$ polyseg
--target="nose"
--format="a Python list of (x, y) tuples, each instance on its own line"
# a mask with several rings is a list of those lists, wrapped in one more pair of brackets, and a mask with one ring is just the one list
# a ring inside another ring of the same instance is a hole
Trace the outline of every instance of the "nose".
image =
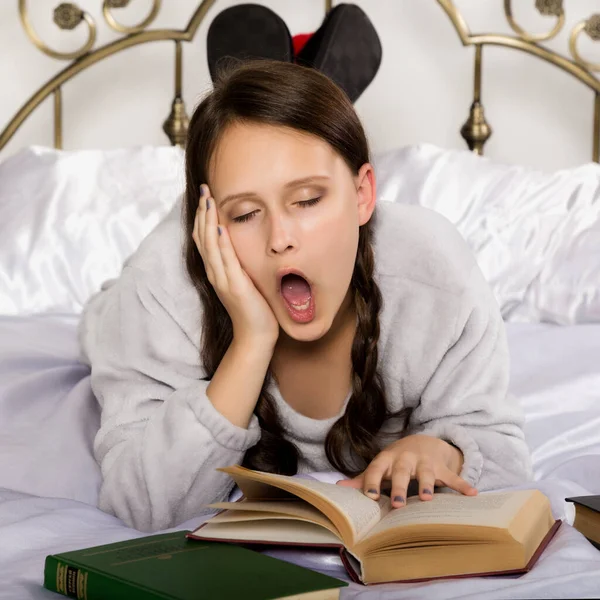
[(273, 215), (270, 220), (270, 229), (268, 243), (268, 252), (272, 255), (279, 255), (290, 251), (297, 247), (297, 240), (294, 231), (293, 223), (291, 219), (286, 219), (284, 215)]

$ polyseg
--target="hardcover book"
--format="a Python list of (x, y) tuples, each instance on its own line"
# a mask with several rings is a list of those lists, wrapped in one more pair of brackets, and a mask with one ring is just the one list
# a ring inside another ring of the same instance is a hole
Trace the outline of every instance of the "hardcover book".
[(222, 502), (209, 505), (222, 510), (189, 535), (191, 539), (223, 542), (315, 546), (338, 548), (346, 569), (353, 580), (364, 584), (413, 581), (444, 577), (457, 577), (523, 573), (530, 570), (561, 524), (553, 518), (548, 498), (538, 490), (481, 493), (470, 498), (453, 492), (435, 493), (431, 501), (422, 501), (417, 497), (410, 497), (404, 507), (391, 509), (390, 497), (383, 495), (376, 501), (355, 489), (314, 480), (253, 471), (240, 466), (218, 469), (229, 474), (242, 490), (243, 497), (236, 502)]
[(347, 582), (241, 547), (219, 543), (197, 543), (186, 538), (187, 530), (161, 534), (47, 556), (44, 573), (44, 587), (72, 598), (91, 600), (271, 600), (275, 599), (298, 600), (337, 600), (341, 588), (347, 586)]
[(589, 540), (594, 546), (600, 550), (600, 495), (589, 495), (576, 497), (566, 498), (566, 501), (575, 503), (575, 518), (573, 526)]

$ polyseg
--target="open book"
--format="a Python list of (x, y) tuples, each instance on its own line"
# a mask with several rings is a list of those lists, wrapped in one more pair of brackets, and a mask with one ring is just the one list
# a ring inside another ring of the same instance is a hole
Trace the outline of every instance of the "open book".
[(367, 584), (397, 581), (410, 581), (444, 577), (523, 573), (531, 568), (560, 525), (552, 516), (549, 500), (538, 490), (485, 493), (469, 497), (452, 492), (436, 493), (431, 501), (422, 501), (417, 497), (410, 497), (404, 507), (393, 510), (389, 497), (382, 495), (376, 502), (358, 490), (316, 480), (277, 475), (232, 466), (218, 470), (229, 474), (242, 490), (243, 497), (236, 502), (214, 503), (210, 507), (224, 509), (190, 534), (188, 538), (223, 542), (338, 547), (348, 573), (354, 581)]

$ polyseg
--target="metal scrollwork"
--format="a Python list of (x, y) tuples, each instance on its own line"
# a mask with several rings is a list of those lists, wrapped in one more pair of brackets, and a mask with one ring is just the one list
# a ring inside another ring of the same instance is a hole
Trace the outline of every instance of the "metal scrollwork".
[(72, 30), (84, 19), (84, 12), (76, 5), (69, 3), (64, 3), (56, 7), (53, 14), (53, 19), (56, 25), (62, 29)]
[(581, 57), (577, 48), (577, 40), (581, 32), (585, 32), (593, 41), (600, 41), (600, 14), (594, 14), (586, 20), (579, 23), (572, 30), (569, 41), (569, 47), (571, 54), (576, 62), (590, 71), (600, 71), (600, 63), (595, 63), (587, 61)]
[(563, 0), (536, 0), (535, 6), (538, 11), (541, 14), (545, 16), (553, 16), (560, 17), (561, 14), (563, 14)]
[(585, 25), (584, 30), (589, 36), (592, 40), (596, 41), (600, 41), (600, 14), (595, 14), (589, 17)]
[(19, 8), (20, 20), (27, 35), (37, 48), (49, 56), (59, 59), (69, 60), (73, 60), (78, 58), (89, 52), (93, 48), (96, 38), (96, 26), (94, 21), (89, 14), (83, 11), (77, 6), (73, 4), (67, 3), (60, 4), (54, 11), (54, 22), (62, 29), (67, 30), (71, 30), (75, 28), (84, 20), (88, 27), (88, 38), (85, 44), (77, 50), (70, 52), (61, 52), (54, 50), (44, 43), (35, 31), (29, 19), (28, 10), (26, 0), (19, 0)]
[(138, 24), (133, 26), (127, 26), (123, 25), (116, 20), (112, 14), (111, 9), (116, 8), (116, 9), (126, 7), (129, 3), (130, 0), (104, 0), (103, 5), (103, 14), (106, 21), (111, 28), (119, 33), (128, 34), (134, 34), (142, 31), (152, 23), (156, 17), (160, 9), (161, 4), (161, 0), (153, 0), (153, 4), (149, 15), (142, 21)]
[(456, 6), (454, 0), (437, 0), (452, 22), (463, 45), (475, 47), (475, 75), (474, 98), (469, 119), (460, 132), (475, 152), (482, 152), (490, 130), (483, 114), (480, 97), (481, 83), (481, 54), (483, 46), (496, 46), (514, 49), (542, 59), (568, 73), (595, 92), (592, 157), (595, 162), (600, 162), (600, 79), (593, 71), (600, 71), (600, 65), (586, 61), (579, 54), (577, 48), (577, 40), (583, 30), (593, 41), (600, 41), (600, 14), (596, 14), (577, 24), (570, 33), (569, 44), (572, 59), (537, 42), (554, 37), (562, 27), (565, 19), (563, 0), (536, 0), (535, 5), (541, 15), (557, 17), (557, 22), (550, 33), (535, 36), (525, 31), (514, 21), (511, 8), (511, 0), (504, 0), (505, 13), (510, 26), (519, 35), (515, 36), (492, 33), (471, 33), (465, 20)]
[(529, 32), (523, 29), (515, 20), (512, 13), (512, 4), (511, 0), (504, 0), (505, 15), (510, 26), (519, 36), (522, 39), (529, 42), (537, 42), (550, 40), (558, 34), (564, 25), (565, 17), (562, 0), (536, 0), (536, 8), (543, 16), (556, 16), (558, 20), (550, 32), (538, 34)]

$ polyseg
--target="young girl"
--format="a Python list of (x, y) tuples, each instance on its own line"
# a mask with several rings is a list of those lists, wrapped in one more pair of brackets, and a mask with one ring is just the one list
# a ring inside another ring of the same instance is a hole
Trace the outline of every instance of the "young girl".
[(504, 325), (495, 300), (469, 248), (449, 220), (422, 207), (376, 201), (376, 182), (363, 129), (349, 99), (323, 73), (286, 62), (255, 61), (243, 64), (222, 77), (191, 118), (186, 155), (186, 189), (183, 208), (179, 203), (128, 259), (119, 278), (106, 282), (85, 308), (79, 337), (91, 368), (92, 388), (103, 410), (94, 449), (104, 477), (98, 505), (143, 532), (173, 527), (205, 511), (207, 504), (228, 498), (234, 482), (216, 468), (239, 463), (251, 468), (287, 474), (334, 470), (349, 477), (339, 484), (354, 486), (375, 499), (389, 485), (393, 508), (403, 509), (410, 479), (417, 480), (420, 500), (430, 500), (435, 486), (446, 486), (464, 494), (520, 483), (530, 477), (530, 461), (519, 404), (508, 392), (509, 359)]

